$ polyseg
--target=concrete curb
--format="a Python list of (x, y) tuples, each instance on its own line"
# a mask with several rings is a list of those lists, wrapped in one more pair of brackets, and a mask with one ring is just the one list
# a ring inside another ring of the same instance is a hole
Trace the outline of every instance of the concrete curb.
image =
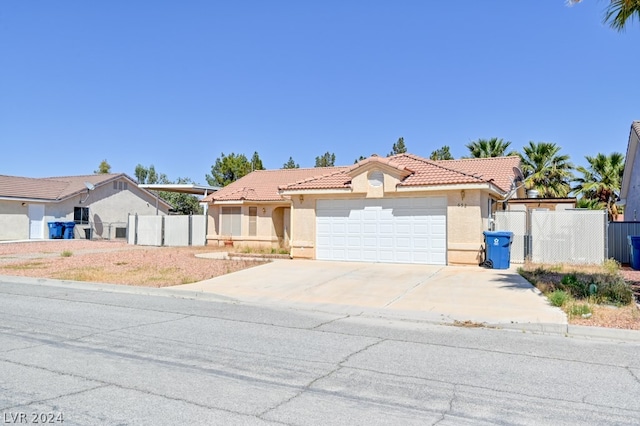
[(543, 334), (553, 334), (571, 337), (606, 339), (620, 340), (636, 342), (640, 342), (640, 330), (621, 329), (565, 324), (533, 323), (513, 323), (511, 324), (492, 324), (486, 326), (490, 327), (509, 330), (520, 331)]

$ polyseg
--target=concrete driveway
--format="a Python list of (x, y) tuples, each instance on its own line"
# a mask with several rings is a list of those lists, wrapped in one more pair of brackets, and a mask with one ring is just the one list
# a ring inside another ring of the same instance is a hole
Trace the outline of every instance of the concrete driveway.
[(494, 270), (471, 266), (462, 267), (396, 264), (341, 262), (309, 260), (279, 260), (201, 282), (172, 287), (172, 289), (211, 293), (245, 301), (263, 304), (274, 303), (352, 314), (381, 312), (385, 315), (395, 315), (441, 322), (464, 321), (482, 322), (487, 324), (542, 323), (567, 324), (566, 315), (558, 308), (552, 307), (543, 295), (513, 270)]

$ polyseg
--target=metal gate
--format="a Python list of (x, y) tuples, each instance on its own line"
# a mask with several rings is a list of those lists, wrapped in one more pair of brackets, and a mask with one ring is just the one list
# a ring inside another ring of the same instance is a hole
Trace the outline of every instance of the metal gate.
[(539, 263), (601, 264), (608, 256), (607, 235), (607, 215), (605, 210), (588, 210), (577, 209), (573, 210), (551, 211), (541, 210), (496, 212), (494, 216), (495, 230), (511, 231), (515, 234), (511, 249), (511, 262), (516, 263), (522, 263), (526, 260)]
[(627, 236), (640, 236), (640, 222), (610, 222), (608, 229), (608, 255), (621, 263), (630, 263), (630, 259), (629, 246)]

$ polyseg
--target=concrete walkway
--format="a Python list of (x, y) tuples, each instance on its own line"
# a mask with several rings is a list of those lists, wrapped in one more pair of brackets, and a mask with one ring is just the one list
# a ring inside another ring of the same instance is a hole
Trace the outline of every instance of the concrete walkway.
[(543, 295), (513, 270), (494, 270), (471, 266), (464, 267), (320, 261), (312, 260), (276, 261), (197, 283), (171, 287), (172, 289), (211, 293), (240, 300), (258, 303), (275, 303), (350, 314), (381, 311), (386, 315), (395, 313), (416, 318), (441, 322), (468, 321), (492, 324), (533, 323), (558, 324), (567, 324), (566, 315), (558, 308), (552, 307)]

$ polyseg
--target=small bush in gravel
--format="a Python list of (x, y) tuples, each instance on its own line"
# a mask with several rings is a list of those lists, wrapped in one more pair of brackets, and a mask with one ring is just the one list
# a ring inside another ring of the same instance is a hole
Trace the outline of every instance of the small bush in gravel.
[(574, 316), (579, 316), (583, 317), (592, 315), (592, 310), (588, 304), (579, 303), (575, 303), (570, 306), (567, 311), (569, 315)]
[(632, 290), (628, 283), (621, 277), (614, 277), (616, 278), (600, 284), (598, 292), (598, 296), (605, 302), (622, 305), (629, 305), (634, 299)]
[(73, 253), (71, 251), (67, 250), (66, 250), (61, 253), (62, 258), (63, 257), (71, 257)]
[(557, 307), (561, 307), (571, 299), (570, 294), (563, 290), (556, 290), (548, 294), (548, 298), (552, 305)]

